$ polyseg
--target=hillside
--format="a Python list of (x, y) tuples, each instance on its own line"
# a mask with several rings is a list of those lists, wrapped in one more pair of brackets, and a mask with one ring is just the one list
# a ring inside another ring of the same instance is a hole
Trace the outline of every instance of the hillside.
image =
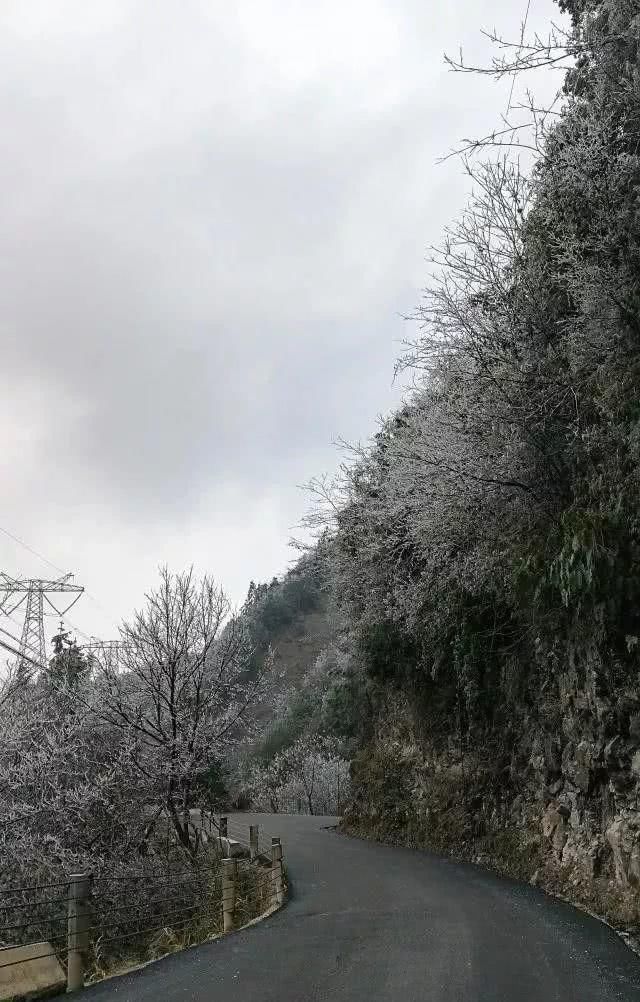
[(369, 449), (358, 449), (337, 479), (331, 519), (332, 582), (352, 660), (365, 678), (370, 710), (352, 763), (353, 799), (346, 821), (351, 830), (482, 862), (580, 902), (634, 933), (640, 932), (640, 408), (639, 188), (640, 184), (640, 19), (636, 0), (562, 0), (573, 26), (551, 49), (538, 39), (512, 70), (567, 62), (561, 107), (543, 124), (531, 123), (539, 158), (528, 176), (504, 152), (466, 165), (474, 181), (474, 196), (433, 257), (438, 270), (418, 310), (419, 331), (403, 361), (415, 374), (415, 389), (402, 408), (384, 422)]
[[(277, 689), (282, 692), (291, 687), (300, 687), (307, 672), (311, 669), (322, 650), (328, 646), (335, 632), (330, 611), (328, 583), (314, 554), (302, 558), (282, 579), (274, 578), (270, 583), (258, 584), (251, 582), (243, 614), (255, 647), (253, 663), (256, 667), (262, 664), (270, 650), (273, 655), (274, 672), (279, 676)], [(263, 706), (261, 714), (268, 712)]]
[(359, 719), (365, 711), (358, 677), (340, 636), (334, 598), (327, 572), (326, 554), (320, 546), (305, 555), (282, 579), (259, 585), (252, 582), (243, 616), (255, 643), (254, 666), (256, 670), (272, 659), (271, 675), (275, 681), (275, 691), (252, 712), (256, 726), (252, 739), (246, 740), (227, 766), (228, 792), (236, 804), (262, 810), (339, 814), (348, 800), (350, 788), (348, 756), (359, 730)]

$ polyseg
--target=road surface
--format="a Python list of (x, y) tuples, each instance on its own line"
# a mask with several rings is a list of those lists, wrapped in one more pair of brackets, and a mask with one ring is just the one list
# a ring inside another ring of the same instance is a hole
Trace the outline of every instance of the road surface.
[(497, 877), (471, 865), (457, 864), (429, 854), (352, 839), (326, 829), (333, 819), (303, 817), (242, 815), (242, 824), (259, 823), (267, 836), (281, 834), (291, 885), (291, 900), (284, 909), (256, 926), (167, 958), (131, 974), (99, 984), (83, 993), (82, 1002), (319, 1002), (576, 1002), (640, 1002), (640, 961), (608, 927), (533, 888)]

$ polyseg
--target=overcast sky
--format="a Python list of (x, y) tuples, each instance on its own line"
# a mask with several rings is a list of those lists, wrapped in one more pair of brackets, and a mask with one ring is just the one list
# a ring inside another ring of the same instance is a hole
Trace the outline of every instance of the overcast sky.
[[(451, 75), (443, 64), (444, 50), (488, 58), (491, 51), (480, 32), (495, 25), (515, 39), (527, 4), (506, 0), (335, 0), (144, 0), (3, 0), (0, 10), (0, 110), (3, 148), (0, 160), (1, 526), (67, 571), (89, 590), (70, 617), (84, 632), (110, 637), (153, 582), (160, 563), (212, 572), (240, 602), (251, 578), (262, 580), (284, 571), (294, 556), (287, 543), (307, 503), (297, 485), (337, 465), (333, 440), (366, 438), (375, 428), (376, 417), (399, 400), (392, 372), (402, 338), (412, 333), (401, 318), (416, 306), (426, 275), (425, 252), (464, 203), (466, 184), (458, 162), (435, 163), (463, 137), (490, 131), (507, 104), (510, 83)], [(17, 575), (55, 576), (54, 569), (5, 536), (0, 536), (0, 568)], [(530, 28), (544, 28), (557, 12), (551, 0), (531, 0)]]

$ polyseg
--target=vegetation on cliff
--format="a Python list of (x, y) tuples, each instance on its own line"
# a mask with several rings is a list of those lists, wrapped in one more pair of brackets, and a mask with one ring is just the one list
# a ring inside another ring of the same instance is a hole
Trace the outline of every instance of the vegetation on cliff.
[(492, 159), (466, 162), (474, 181), (474, 196), (433, 257), (437, 268), (418, 311), (419, 330), (401, 363), (414, 369), (417, 387), (402, 408), (385, 420), (370, 447), (356, 448), (334, 483), (315, 482), (315, 521), (328, 527), (331, 573), (353, 665), (358, 664), (374, 710), (361, 732), (362, 751), (354, 759), (351, 822), (363, 828), (485, 859), (595, 905), (630, 926), (639, 920), (640, 860), (640, 563), (640, 151), (640, 7), (636, 0), (567, 0), (559, 5), (572, 17), (570, 31), (519, 49), (514, 62), (496, 64), (496, 72), (568, 61), (563, 93), (554, 115), (543, 116), (532, 140), (539, 153), (528, 176), (491, 138)]

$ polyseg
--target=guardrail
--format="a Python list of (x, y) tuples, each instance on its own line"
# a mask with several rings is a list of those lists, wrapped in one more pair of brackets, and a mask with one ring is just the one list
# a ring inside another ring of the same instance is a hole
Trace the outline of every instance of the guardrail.
[(315, 796), (309, 800), (301, 797), (285, 798), (275, 795), (267, 795), (255, 800), (250, 810), (263, 811), (275, 814), (325, 816), (338, 817), (342, 815), (349, 802), (347, 795), (339, 797), (321, 797)]
[(0, 888), (0, 964), (0, 999), (9, 999), (51, 986), (70, 991), (102, 978), (111, 972), (206, 940), (222, 932), (227, 932), (280, 907), (284, 901), (283, 853), (279, 837), (270, 840), (268, 846), (257, 826), (243, 826), (234, 819), (217, 821), (203, 810), (200, 821), (205, 854), (179, 870), (158, 865), (159, 861), (144, 864), (123, 874), (75, 872), (59, 882)]
[(264, 869), (253, 889), (263, 891), (262, 910), (259, 915), (283, 905), (285, 895), (283, 853), (280, 837), (272, 837), (268, 843), (257, 825), (245, 826), (223, 814), (216, 823), (213, 813), (201, 809), (200, 814), (202, 830), (209, 838), (213, 837), (217, 842), (223, 857), (223, 906), (224, 928), (227, 932), (238, 924), (238, 902), (243, 900), (246, 893), (246, 882), (242, 877), (251, 871), (246, 867), (258, 866)]

